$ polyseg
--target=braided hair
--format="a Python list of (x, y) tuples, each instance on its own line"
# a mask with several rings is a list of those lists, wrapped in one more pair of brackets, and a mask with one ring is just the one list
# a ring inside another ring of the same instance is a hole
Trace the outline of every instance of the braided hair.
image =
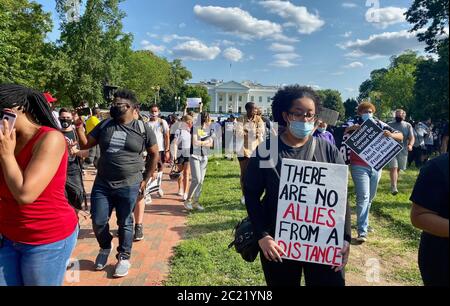
[(50, 127), (55, 129), (59, 129), (57, 122), (53, 116), (52, 111), (48, 103), (43, 94), (37, 91), (21, 85), (11, 84), (0, 84), (0, 109), (17, 107), (21, 110), (30, 115), (33, 121), (38, 125)]

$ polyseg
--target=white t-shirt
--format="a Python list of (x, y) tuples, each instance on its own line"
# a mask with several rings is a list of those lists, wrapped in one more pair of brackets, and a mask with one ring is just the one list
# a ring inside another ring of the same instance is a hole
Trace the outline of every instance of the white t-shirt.
[(176, 130), (174, 139), (175, 143), (178, 147), (178, 148), (181, 152), (181, 154), (185, 157), (189, 157), (190, 153), (191, 143), (191, 136), (190, 132), (185, 129), (179, 129), (177, 130)]
[(157, 142), (159, 149), (160, 152), (165, 151), (164, 140), (164, 133), (165, 135), (169, 131), (169, 127), (166, 121), (161, 119), (159, 119), (155, 121), (148, 121), (148, 124), (155, 134), (156, 136)]
[(174, 123), (170, 128), (170, 134), (172, 135), (176, 133), (176, 132), (180, 127), (181, 121), (178, 121)]

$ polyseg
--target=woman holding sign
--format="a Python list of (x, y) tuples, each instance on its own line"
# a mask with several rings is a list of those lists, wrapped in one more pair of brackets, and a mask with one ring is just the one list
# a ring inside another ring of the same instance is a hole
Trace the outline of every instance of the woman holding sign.
[[(378, 184), (381, 177), (381, 171), (376, 170), (370, 166), (353, 151), (350, 154), (350, 161), (352, 178), (355, 185), (357, 213), (357, 226), (358, 236), (357, 241), (361, 243), (366, 242), (369, 229), (369, 213), (372, 202), (376, 195)], [(376, 125), (384, 131), (384, 136), (390, 137), (399, 142), (403, 141), (403, 134), (395, 130), (384, 122), (374, 118), (376, 111), (375, 106), (369, 102), (362, 102), (358, 107), (357, 111), (359, 116), (359, 119), (346, 129), (344, 133), (352, 133), (358, 130), (363, 123), (367, 120), (371, 120), (375, 122)]]
[[(339, 208), (343, 213), (342, 219), (344, 224), (341, 236), (335, 237), (339, 242), (340, 248), (335, 248), (334, 256), (340, 258), (341, 265), (312, 263), (312, 257), (320, 257), (319, 249), (302, 250), (304, 259), (295, 259), (296, 255), (300, 256), (299, 243), (295, 244), (292, 248), (287, 246), (280, 241), (275, 241), (280, 198), (283, 194), (280, 190), (280, 175), (284, 159), (295, 162), (299, 160), (341, 165), (345, 164), (338, 149), (323, 139), (314, 139), (313, 134), (316, 127), (317, 115), (321, 107), (321, 100), (312, 88), (296, 85), (283, 88), (275, 95), (272, 106), (274, 119), (284, 130), (277, 141), (278, 149), (271, 147), (269, 158), (262, 157), (262, 152), (266, 147), (266, 143), (261, 144), (256, 151), (256, 156), (251, 158), (248, 166), (248, 170), (244, 179), (245, 200), (248, 213), (261, 250), (260, 257), (267, 285), (272, 286), (299, 286), (303, 272), (307, 286), (327, 285), (332, 286), (345, 286), (344, 268), (348, 260), (351, 236), (350, 219), (350, 210), (346, 201)], [(298, 220), (304, 220), (309, 219), (310, 224), (323, 222), (327, 218), (319, 209), (309, 213), (304, 210), (306, 206), (311, 207), (316, 203), (306, 203), (302, 206), (297, 204), (297, 209), (292, 211), (292, 216)], [(316, 183), (320, 184), (322, 174), (312, 172), (300, 174), (300, 170), (294, 170), (297, 175), (302, 176), (301, 183), (312, 184)], [(302, 192), (293, 191), (297, 186), (293, 184), (290, 191), (297, 197), (296, 202), (301, 203)], [(307, 252), (315, 254), (308, 257)], [(332, 219), (328, 224), (332, 226)], [(347, 177), (341, 179), (346, 181)]]

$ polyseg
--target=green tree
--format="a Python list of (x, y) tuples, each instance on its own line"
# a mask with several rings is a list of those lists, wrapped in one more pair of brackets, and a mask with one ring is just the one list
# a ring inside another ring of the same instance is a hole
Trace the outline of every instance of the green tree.
[(344, 103), (345, 113), (345, 117), (346, 119), (354, 117), (356, 114), (356, 108), (358, 107), (358, 103), (357, 100), (353, 99), (347, 99)]
[(0, 82), (16, 83), (31, 87), (40, 90), (45, 90), (44, 86), (50, 70), (49, 68), (54, 60), (53, 47), (50, 43), (45, 42), (45, 38), (52, 28), (51, 14), (43, 12), (42, 5), (26, 0), (0, 0)]
[(337, 111), (340, 115), (338, 119), (343, 120), (345, 116), (345, 110), (341, 94), (339, 91), (330, 89), (325, 89), (327, 90), (319, 90), (318, 93), (320, 97), (323, 102), (323, 106), (330, 109)]
[[(187, 86), (186, 82), (192, 78), (192, 73), (185, 67), (180, 59), (176, 59), (170, 63), (170, 67), (169, 80), (168, 86), (164, 86), (161, 90), (161, 106), (163, 110), (168, 111), (176, 111), (176, 102), (175, 98), (180, 96), (180, 101), (184, 101), (186, 97), (185, 94)], [(181, 106), (182, 105), (178, 105), (180, 110)]]
[[(203, 108), (204, 111), (207, 111), (209, 108), (209, 104), (211, 101), (211, 99), (206, 88), (203, 86), (199, 85), (193, 86), (189, 85), (184, 88), (183, 96), (186, 98), (202, 98)], [(186, 100), (184, 98), (183, 102), (184, 100), (183, 108), (186, 104)]]
[(431, 52), (438, 52), (438, 46), (443, 42), (448, 44), (448, 34), (445, 33), (445, 29), (448, 29), (449, 19), (449, 0), (416, 0), (405, 14), (406, 16), (406, 20), (414, 26), (410, 31), (413, 32), (418, 31), (426, 27), (428, 27), (426, 31), (417, 34), (419, 41), (423, 41), (427, 44), (426, 51)]

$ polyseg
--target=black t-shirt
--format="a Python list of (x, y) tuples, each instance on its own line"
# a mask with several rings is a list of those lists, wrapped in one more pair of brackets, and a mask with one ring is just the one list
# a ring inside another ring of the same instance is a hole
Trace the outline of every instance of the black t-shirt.
[[(268, 159), (261, 158), (256, 149), (256, 156), (251, 158), (244, 179), (244, 187), (246, 198), (246, 205), (248, 213), (258, 239), (262, 238), (268, 234), (274, 237), (276, 222), (280, 179), (282, 160), (284, 158), (290, 159), (307, 160), (313, 137), (302, 147), (298, 148), (293, 148), (283, 143), (280, 136), (278, 139), (278, 158), (275, 173), (275, 168), (260, 168), (260, 162)], [(314, 157), (314, 161), (328, 163), (340, 164), (346, 165), (338, 149), (333, 145), (322, 139), (317, 139)], [(351, 215), (349, 203), (347, 204), (345, 223), (344, 239), (350, 243), (351, 237)], [(261, 204), (261, 196), (265, 193), (264, 197)], [(265, 142), (259, 146), (267, 146)]]
[[(410, 200), (414, 203), (424, 208), (432, 211), (436, 213), (441, 217), (447, 219), (449, 218), (449, 155), (447, 153), (429, 161), (421, 170), (413, 190)], [(422, 238), (433, 245), (436, 251), (442, 252), (446, 250), (448, 259), (448, 245), (449, 241), (448, 238), (443, 238), (437, 237), (428, 233), (423, 233)]]
[[(70, 156), (70, 154), (69, 153), (68, 162), (67, 175), (70, 176), (79, 175), (80, 171), (80, 166), (79, 162), (78, 157), (74, 156)], [(74, 131), (64, 132), (63, 130), (63, 134), (66, 139), (66, 142), (70, 145), (77, 141), (77, 139)], [(77, 148), (79, 149), (79, 147), (77, 144)]]
[(145, 131), (145, 137), (141, 132), (141, 128), (137, 120), (134, 120), (130, 123), (125, 125), (110, 119), (106, 124), (102, 123), (98, 124), (90, 134), (94, 138), (98, 141), (100, 147), (101, 153), (98, 163), (98, 173), (96, 179), (96, 183), (101, 183), (113, 188), (119, 188), (133, 185), (142, 180), (142, 171), (144, 164), (141, 153), (152, 146), (157, 144), (157, 140), (154, 133), (148, 125), (143, 124)]

